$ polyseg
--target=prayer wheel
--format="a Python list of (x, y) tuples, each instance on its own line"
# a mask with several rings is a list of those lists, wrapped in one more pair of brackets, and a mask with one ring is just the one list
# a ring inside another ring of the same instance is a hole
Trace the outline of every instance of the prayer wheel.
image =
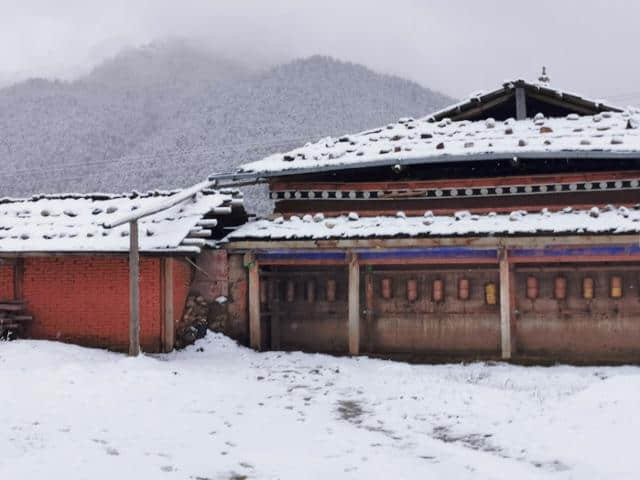
[(496, 305), (497, 303), (497, 287), (496, 283), (491, 282), (486, 284), (485, 285), (485, 296), (486, 304), (489, 305)]
[(611, 298), (621, 298), (623, 293), (622, 277), (615, 275), (611, 277), (610, 284), (610, 294)]
[(531, 300), (533, 300), (537, 298), (539, 294), (539, 290), (538, 281), (537, 277), (533, 276), (528, 276), (526, 283), (526, 297)]
[(554, 282), (554, 298), (558, 300), (562, 300), (566, 299), (567, 293), (567, 279), (562, 276), (556, 276)]
[(468, 279), (463, 277), (459, 279), (458, 284), (458, 298), (461, 300), (468, 300), (470, 296), (470, 286), (469, 281)]
[(381, 293), (383, 298), (386, 299), (390, 299), (392, 296), (392, 288), (391, 279), (389, 278), (383, 278), (381, 282)]
[(326, 282), (326, 298), (327, 302), (334, 302), (336, 299), (336, 280), (332, 279), (328, 279)]
[(583, 280), (583, 298), (589, 300), (594, 298), (594, 283), (593, 278), (589, 277), (585, 277)]
[(295, 298), (295, 285), (293, 281), (292, 280), (288, 280), (286, 284), (286, 301), (292, 303), (290, 302), (294, 302)]
[(410, 279), (408, 280), (407, 281), (407, 300), (410, 302), (414, 302), (418, 298), (417, 281), (414, 279)]
[(432, 288), (432, 298), (434, 302), (438, 303), (443, 301), (444, 299), (444, 284), (442, 280), (441, 279), (437, 279), (433, 281)]

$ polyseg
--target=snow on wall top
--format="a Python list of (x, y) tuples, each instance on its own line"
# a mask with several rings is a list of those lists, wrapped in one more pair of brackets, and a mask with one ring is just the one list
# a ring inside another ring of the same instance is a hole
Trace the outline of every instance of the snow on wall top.
[[(29, 199), (0, 199), (0, 255), (4, 252), (121, 252), (129, 250), (129, 224), (110, 229), (103, 226), (114, 217), (161, 202), (178, 191), (168, 192), (151, 192), (146, 194), (114, 195), (106, 194), (80, 195), (76, 194), (35, 196)], [(140, 250), (146, 252), (178, 251), (187, 253), (199, 251), (199, 245), (183, 245), (182, 243), (205, 215), (232, 202), (233, 192), (204, 191), (178, 205), (139, 220), (139, 238)]]
[(334, 218), (324, 218), (323, 214), (307, 215), (301, 218), (294, 216), (286, 220), (281, 217), (272, 220), (264, 219), (248, 223), (225, 237), (228, 241), (252, 239), (288, 240), (352, 239), (363, 238), (467, 236), (535, 234), (551, 233), (556, 234), (588, 233), (595, 234), (619, 234), (640, 232), (640, 210), (609, 206), (603, 210), (594, 207), (590, 210), (573, 210), (570, 206), (560, 211), (552, 212), (547, 209), (534, 213), (515, 211), (508, 214), (491, 213), (483, 215), (476, 215), (466, 211), (461, 211), (454, 214), (441, 216), (426, 212), (423, 217), (408, 217), (401, 211), (395, 216), (360, 217), (355, 213)]
[(418, 119), (404, 118), (387, 126), (337, 138), (328, 137), (286, 153), (277, 153), (260, 160), (241, 166), (240, 171), (275, 175), (279, 173), (301, 169), (332, 168), (346, 168), (379, 163), (381, 165), (425, 160), (429, 162), (446, 161), (448, 157), (462, 160), (485, 154), (514, 156), (530, 154), (576, 152), (640, 153), (640, 112), (634, 108), (621, 112), (604, 112), (593, 115), (570, 114), (565, 117), (545, 118), (541, 113), (530, 119), (497, 121), (491, 118), (474, 121), (453, 121), (449, 119), (433, 122), (430, 116)]

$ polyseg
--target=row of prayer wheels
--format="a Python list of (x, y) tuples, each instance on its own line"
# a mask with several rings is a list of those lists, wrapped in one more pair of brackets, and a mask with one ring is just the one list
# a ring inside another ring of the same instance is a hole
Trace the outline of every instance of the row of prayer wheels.
[[(554, 277), (553, 290), (553, 298), (557, 300), (563, 300), (567, 298), (567, 278), (561, 275)], [(609, 297), (615, 299), (623, 297), (623, 286), (622, 277), (618, 275), (612, 275), (609, 280)], [(537, 276), (529, 275), (526, 281), (526, 297), (531, 300), (537, 299), (540, 294), (539, 282)], [(582, 298), (589, 300), (595, 298), (595, 283), (592, 277), (587, 276), (582, 279), (581, 292)]]

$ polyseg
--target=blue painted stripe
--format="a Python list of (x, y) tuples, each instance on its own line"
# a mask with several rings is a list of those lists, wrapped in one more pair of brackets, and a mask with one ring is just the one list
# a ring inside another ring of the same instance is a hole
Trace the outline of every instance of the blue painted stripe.
[(346, 261), (346, 253), (338, 251), (302, 251), (289, 250), (285, 251), (275, 251), (261, 252), (257, 253), (257, 260), (289, 260), (293, 259), (306, 260), (321, 260)]
[(608, 246), (572, 247), (565, 247), (538, 249), (522, 249), (516, 248), (509, 251), (510, 257), (546, 257), (569, 256), (620, 256), (640, 254), (640, 245), (610, 245)]
[(433, 248), (425, 248), (378, 250), (356, 250), (359, 258), (363, 260), (385, 259), (392, 258), (402, 259), (405, 258), (444, 258), (448, 259), (457, 258), (468, 258), (497, 259), (497, 249), (478, 249), (467, 247), (435, 247)]

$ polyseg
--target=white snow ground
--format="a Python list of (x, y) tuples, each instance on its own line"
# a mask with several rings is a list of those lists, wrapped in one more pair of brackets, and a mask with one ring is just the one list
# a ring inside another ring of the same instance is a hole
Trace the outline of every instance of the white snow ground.
[(132, 359), (123, 355), (46, 341), (17, 341), (0, 344), (0, 368), (3, 376), (0, 398), (0, 479), (228, 479), (232, 478), (301, 479), (374, 478), (611, 479), (638, 478), (640, 468), (637, 441), (640, 424), (640, 367), (524, 367), (485, 363), (421, 366), (363, 358), (354, 359), (296, 353), (257, 353), (239, 346), (221, 335), (211, 335), (183, 352)]

